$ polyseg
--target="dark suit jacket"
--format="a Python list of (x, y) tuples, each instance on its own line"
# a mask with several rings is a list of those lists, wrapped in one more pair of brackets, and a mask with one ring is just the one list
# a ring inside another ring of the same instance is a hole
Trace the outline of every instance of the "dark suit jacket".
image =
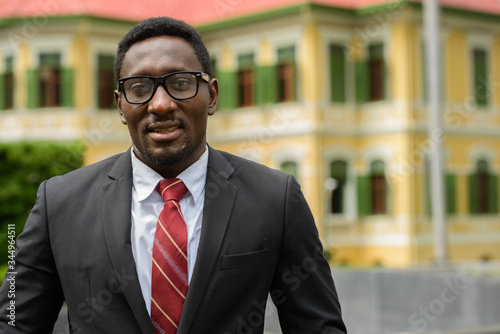
[[(197, 259), (178, 330), (178, 334), (215, 334), (262, 333), (265, 303), (269, 292), (277, 306), (283, 333), (345, 333), (339, 303), (328, 264), (322, 256), (322, 249), (313, 218), (294, 177), (210, 148), (202, 230)], [(0, 290), (0, 333), (50, 333), (63, 301), (67, 302), (71, 333), (140, 333), (155, 334), (141, 293), (131, 249), (131, 205), (132, 171), (130, 151), (44, 182), (39, 189), (36, 203), (17, 242), (15, 286), (15, 298), (8, 298), (9, 283), (4, 282)], [(15, 328), (7, 324), (6, 310), (11, 300), (15, 301)]]

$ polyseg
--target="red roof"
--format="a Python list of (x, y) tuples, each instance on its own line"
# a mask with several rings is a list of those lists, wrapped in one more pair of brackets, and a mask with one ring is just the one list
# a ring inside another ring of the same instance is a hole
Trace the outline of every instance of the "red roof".
[[(225, 19), (247, 15), (300, 4), (312, 3), (343, 8), (360, 8), (395, 1), (387, 0), (254, 0), (250, 1), (246, 0), (143, 0), (139, 1), (135, 0), (22, 0), (21, 4), (19, 0), (0, 0), (0, 18), (15, 18), (49, 16), (63, 16), (84, 15), (114, 19), (134, 21), (139, 21), (145, 18), (155, 16), (171, 16), (185, 21), (194, 25), (200, 25)], [(500, 0), (440, 0), (442, 5), (457, 8), (500, 15)], [(420, 2), (423, 0), (411, 0), (415, 2)]]

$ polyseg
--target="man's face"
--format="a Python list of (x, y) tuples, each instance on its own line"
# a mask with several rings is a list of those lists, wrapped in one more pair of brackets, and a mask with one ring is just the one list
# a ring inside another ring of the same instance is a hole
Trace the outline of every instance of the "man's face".
[[(217, 103), (218, 87), (216, 79), (212, 79), (209, 84), (200, 79), (198, 92), (196, 96), (190, 99), (181, 101), (173, 99), (162, 86), (158, 87), (153, 97), (148, 103), (137, 105), (128, 103), (122, 92), (115, 91), (115, 98), (119, 111), (122, 123), (128, 126), (135, 154), (142, 161), (165, 177), (173, 177), (177, 175), (197, 160), (205, 150), (207, 118), (214, 113)], [(191, 45), (183, 39), (170, 36), (163, 36), (148, 39), (135, 44), (127, 51), (124, 57), (120, 74), (121, 78), (138, 75), (161, 76), (180, 71), (204, 71)]]

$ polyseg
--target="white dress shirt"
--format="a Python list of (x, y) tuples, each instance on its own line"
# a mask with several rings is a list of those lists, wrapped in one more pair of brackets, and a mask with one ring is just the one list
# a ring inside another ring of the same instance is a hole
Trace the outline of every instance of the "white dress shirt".
[[(132, 194), (132, 206), (131, 245), (139, 281), (148, 312), (151, 313), (151, 293), (152, 259), (153, 242), (158, 218), (165, 202), (161, 195), (156, 191), (156, 187), (163, 177), (146, 165), (136, 157), (132, 150), (133, 185)], [(188, 285), (191, 280), (200, 239), (203, 211), (204, 198), (208, 159), (208, 148), (198, 160), (176, 177), (183, 181), (188, 191), (180, 202), (181, 210), (187, 225), (188, 247), (187, 255), (188, 269)]]

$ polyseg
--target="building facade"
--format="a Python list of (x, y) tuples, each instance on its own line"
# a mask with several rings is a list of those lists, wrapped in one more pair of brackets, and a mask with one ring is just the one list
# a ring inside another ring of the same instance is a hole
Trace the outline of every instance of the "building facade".
[[(422, 4), (414, 1), (361, 1), (354, 7), (341, 0), (266, 2), (265, 7), (249, 10), (242, 1), (211, 2), (212, 18), (191, 19), (180, 7), (172, 15), (195, 25), (201, 33), (211, 55), (214, 75), (219, 80), (220, 94), (218, 111), (209, 119), (208, 140), (210, 145), (289, 172), (297, 178), (309, 203), (325, 246), (335, 264), (401, 267), (433, 261), (428, 168), (429, 152), (427, 105)], [(112, 69), (117, 42), (134, 23), (134, 19), (103, 18), (96, 15), (54, 15), (50, 17), (12, 18), (0, 20), (0, 140), (82, 140), (88, 145), (87, 164), (127, 149), (130, 145), (127, 129), (120, 122), (111, 96), (115, 86)], [(499, 260), (500, 256), (499, 178), (500, 159), (500, 6), (484, 0), (485, 8), (465, 8), (443, 0), (441, 33), (443, 90), (443, 127), (448, 245), (450, 259), (454, 261)]]

